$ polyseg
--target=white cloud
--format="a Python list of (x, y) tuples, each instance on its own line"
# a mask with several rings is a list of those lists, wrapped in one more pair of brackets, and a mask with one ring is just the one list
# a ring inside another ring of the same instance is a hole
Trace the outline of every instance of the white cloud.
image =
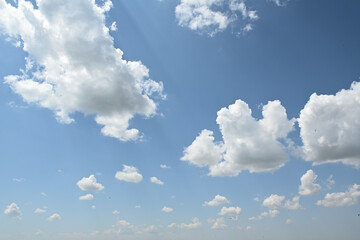
[(226, 29), (230, 23), (235, 22), (238, 18), (238, 13), (242, 14), (242, 19), (245, 24), (251, 21), (257, 20), (258, 18), (257, 12), (252, 10), (248, 10), (244, 2), (245, 1), (233, 0), (181, 0), (180, 4), (176, 6), (175, 15), (179, 25), (183, 27), (187, 27), (192, 30), (201, 32), (205, 32), (212, 36), (218, 32), (222, 31)]
[(277, 6), (282, 7), (286, 6), (289, 1), (290, 0), (269, 0), (272, 2), (276, 4)]
[(150, 180), (151, 182), (157, 184), (162, 185), (165, 183), (163, 182), (156, 177), (151, 177)]
[(291, 210), (295, 210), (302, 209), (302, 207), (299, 202), (300, 198), (299, 196), (294, 196), (296, 197), (293, 197), (292, 201), (288, 200), (286, 200), (284, 207)]
[(40, 193), (41, 195), (46, 197), (48, 195), (46, 193), (42, 192)]
[(15, 182), (20, 182), (18, 183), (23, 182), (24, 182), (27, 180), (24, 178), (13, 178), (12, 180)]
[(80, 196), (79, 199), (80, 200), (91, 200), (95, 197), (91, 194), (85, 194), (87, 195)]
[(222, 218), (217, 218), (214, 222), (211, 228), (212, 229), (223, 229), (227, 227), (227, 226), (224, 221), (224, 217), (220, 217)]
[(115, 210), (112, 212), (112, 214), (117, 215), (119, 214), (119, 211)]
[(259, 216), (263, 217), (267, 217), (268, 216), (273, 218), (279, 216), (280, 212), (280, 211), (275, 209), (271, 209), (267, 212), (260, 213), (262, 214)]
[(254, 229), (250, 226), (248, 226), (247, 225), (246, 230), (249, 230), (247, 231)]
[(200, 227), (201, 225), (201, 223), (199, 219), (195, 217), (191, 220), (191, 222), (189, 223), (181, 223), (180, 226), (181, 229), (196, 229)]
[(241, 214), (242, 213), (242, 209), (239, 207), (222, 207), (219, 213), (218, 214), (218, 215), (225, 216), (237, 216)]
[(57, 120), (62, 123), (70, 123), (74, 121), (72, 115), (77, 112), (95, 116), (96, 123), (104, 127), (100, 130), (103, 135), (113, 137), (123, 141), (135, 140), (141, 137), (138, 129), (129, 128), (129, 120), (138, 114), (148, 117), (154, 116), (157, 110), (157, 105), (151, 97), (156, 94), (163, 98), (163, 84), (150, 79), (148, 69), (139, 61), (127, 61), (123, 59), (123, 52), (119, 49), (114, 47), (114, 42), (105, 23), (105, 12), (110, 10), (112, 2), (107, 0), (102, 7), (96, 5), (95, 1), (83, 0), (58, 0), (54, 1), (46, 0), (38, 1), (35, 8), (30, 1), (19, 1), (17, 8), (3, 0), (0, 0), (0, 32), (16, 39), (21, 39), (23, 48), (28, 55), (26, 69), (22, 71), (23, 75), (10, 75), (5, 77), (5, 81), (15, 93), (19, 94), (25, 101), (54, 111)]
[(256, 196), (253, 200), (257, 202), (259, 202), (261, 200), (257, 197)]
[(260, 172), (274, 170), (282, 167), (289, 158), (285, 147), (280, 140), (288, 141), (287, 136), (289, 132), (293, 130), (295, 119), (288, 120), (285, 108), (281, 105), (280, 101), (276, 101), (268, 102), (263, 108), (263, 119), (258, 120), (252, 117), (252, 113), (248, 105), (240, 100), (238, 100), (227, 108), (222, 108), (217, 114), (217, 122), (223, 137), (223, 142), (217, 143), (214, 142), (213, 132), (208, 130), (203, 130), (193, 143), (184, 150), (184, 155), (181, 160), (188, 161), (193, 164), (200, 167), (208, 166), (210, 171), (209, 176), (236, 176), (243, 170), (248, 170), (251, 172)]
[(91, 206), (92, 209), (96, 209), (96, 206), (94, 205)]
[(114, 23), (113, 21), (110, 27), (110, 30), (113, 31), (117, 31), (117, 25), (115, 20)]
[(86, 191), (100, 191), (104, 189), (104, 187), (102, 184), (98, 183), (94, 175), (93, 174), (88, 177), (89, 178), (84, 177), (80, 180), (77, 183), (77, 185), (81, 190)]
[(334, 95), (322, 95), (312, 94), (309, 100), (301, 111), (300, 116), (298, 120), (300, 128), (300, 133), (303, 143), (303, 149), (305, 160), (314, 162), (314, 164), (319, 164), (333, 162), (340, 162), (360, 168), (360, 121), (358, 120), (360, 115), (360, 82), (353, 82), (349, 90), (342, 90)]
[(161, 211), (168, 213), (169, 213), (173, 211), (173, 208), (168, 207), (164, 206)]
[(169, 169), (171, 167), (164, 164), (162, 164), (161, 163), (160, 168), (165, 169)]
[(167, 226), (169, 228), (176, 228), (177, 226), (177, 224), (176, 223), (172, 223)]
[(292, 220), (291, 219), (287, 219), (285, 223), (287, 224), (291, 224), (292, 222)]
[(61, 220), (61, 216), (57, 213), (54, 214), (47, 218), (48, 221), (53, 221), (51, 222), (56, 221), (57, 221)]
[(327, 188), (330, 189), (333, 187), (331, 186), (335, 184), (335, 180), (333, 180), (333, 175), (330, 175), (327, 180), (326, 183), (327, 181)]
[(283, 206), (283, 202), (285, 199), (285, 197), (284, 196), (280, 196), (275, 194), (271, 194), (270, 196), (263, 201), (262, 206), (268, 207), (270, 209), (278, 209), (282, 207)]
[(38, 213), (42, 213), (46, 212), (46, 210), (39, 208), (38, 208), (33, 212), (37, 214)]
[(231, 202), (225, 197), (220, 195), (216, 195), (213, 200), (212, 200), (208, 202), (204, 202), (203, 205), (204, 206), (218, 206), (223, 204), (227, 204)]
[(15, 203), (10, 203), (12, 204), (8, 205), (4, 211), (4, 215), (5, 214), (11, 217), (19, 218), (20, 219), (22, 215), (21, 211), (17, 204)]
[(301, 180), (301, 184), (299, 187), (299, 194), (302, 195), (310, 195), (318, 193), (321, 189), (321, 186), (318, 184), (313, 183), (316, 181), (317, 177), (317, 175), (310, 169), (301, 177), (300, 182)]
[(115, 175), (115, 178), (119, 180), (128, 182), (137, 183), (141, 182), (143, 178), (141, 174), (139, 173), (137, 168), (133, 167), (134, 166), (123, 165), (123, 170), (121, 171), (117, 171)]
[(138, 209), (142, 207), (140, 205), (136, 205), (136, 206), (134, 207)]
[(357, 204), (360, 196), (360, 185), (355, 184), (352, 186), (350, 186), (346, 192), (328, 193), (326, 194), (324, 199), (322, 200), (318, 200), (316, 204), (318, 205), (322, 205), (325, 207), (336, 207), (349, 206)]

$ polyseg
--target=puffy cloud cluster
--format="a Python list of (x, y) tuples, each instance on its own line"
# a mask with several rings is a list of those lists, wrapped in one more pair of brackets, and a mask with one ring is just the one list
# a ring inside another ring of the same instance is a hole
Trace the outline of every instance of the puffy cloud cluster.
[(235, 216), (235, 217), (240, 215), (242, 213), (242, 209), (239, 207), (222, 207), (219, 213), (218, 214), (218, 215), (223, 216)]
[(321, 187), (319, 184), (313, 183), (316, 181), (317, 177), (317, 175), (310, 169), (301, 177), (300, 182), (301, 180), (301, 184), (299, 187), (299, 194), (302, 195), (310, 195), (318, 193), (321, 189)]
[(21, 211), (17, 204), (15, 203), (10, 203), (12, 204), (8, 205), (4, 211), (4, 215), (5, 214), (11, 217), (19, 218), (20, 219), (22, 215)]
[(115, 175), (115, 178), (119, 180), (127, 182), (138, 183), (142, 181), (143, 177), (138, 171), (138, 169), (132, 166), (124, 165), (123, 166), (123, 170), (121, 171), (117, 171)]
[(184, 155), (180, 160), (187, 161), (199, 167), (209, 167), (209, 176), (236, 176), (243, 170), (248, 170), (251, 172), (260, 172), (273, 170), (282, 167), (289, 158), (286, 152), (286, 147), (280, 140), (287, 140), (288, 133), (293, 130), (295, 119), (288, 120), (285, 108), (281, 105), (280, 101), (271, 101), (264, 105), (262, 111), (263, 119), (258, 120), (252, 117), (252, 113), (248, 105), (241, 100), (238, 100), (227, 108), (222, 108), (217, 114), (217, 120), (223, 138), (223, 142), (214, 142), (213, 131), (203, 130), (193, 143), (184, 150)]
[[(93, 0), (48, 0), (36, 1), (36, 8), (30, 1), (18, 0), (17, 7), (8, 3), (4, 0), (0, 0), (0, 32), (21, 41), (23, 50), (28, 54), (26, 66), (21, 75), (10, 75), (5, 78), (5, 82), (10, 85), (11, 89), (22, 97), (25, 101), (54, 111), (57, 120), (62, 123), (70, 123), (74, 121), (71, 115), (77, 112), (95, 116), (96, 123), (103, 126), (101, 131), (104, 135), (116, 138), (122, 141), (135, 140), (141, 137), (139, 130), (129, 127), (129, 120), (138, 114), (148, 117), (156, 114), (157, 104), (150, 98), (154, 93), (162, 97), (163, 85), (150, 79), (148, 69), (140, 61), (127, 61), (123, 59), (123, 52), (119, 49), (114, 47), (114, 42), (105, 23), (105, 12), (109, 11), (112, 5), (111, 1), (106, 1), (103, 6), (98, 6)], [(115, 30), (115, 24), (111, 28)]]
[(208, 202), (204, 202), (203, 205), (204, 206), (218, 206), (223, 204), (227, 204), (231, 202), (225, 197), (220, 195), (216, 195), (213, 200), (212, 200)]
[(82, 179), (77, 182), (77, 185), (81, 190), (86, 191), (100, 191), (104, 189), (104, 187), (102, 184), (98, 183), (94, 175), (92, 173), (88, 178), (84, 177)]
[(299, 202), (300, 198), (299, 196), (295, 196), (292, 200), (286, 200), (286, 202), (284, 204), (285, 196), (280, 196), (276, 194), (271, 194), (270, 196), (263, 201), (262, 206), (266, 207), (272, 210), (277, 209), (284, 208), (288, 209), (293, 210), (301, 209), (302, 207)]
[(350, 186), (346, 192), (328, 193), (326, 194), (324, 199), (322, 200), (318, 200), (316, 204), (321, 205), (325, 207), (336, 207), (349, 206), (357, 204), (360, 196), (360, 185), (356, 184), (352, 185), (354, 186)]
[(217, 218), (216, 220), (211, 219), (209, 222), (213, 222), (213, 226), (212, 224), (211, 229), (223, 229), (227, 227), (227, 225), (225, 223), (224, 217), (219, 217), (221, 218)]
[(247, 9), (244, 1), (236, 0), (181, 0), (181, 3), (176, 7), (175, 11), (176, 19), (178, 20), (178, 24), (183, 27), (187, 27), (195, 31), (206, 32), (211, 36), (226, 29), (230, 23), (236, 21), (241, 14), (244, 24), (242, 31), (249, 31), (253, 29), (252, 22), (259, 18), (256, 11)]
[(359, 119), (360, 113), (360, 82), (353, 82), (349, 90), (342, 90), (334, 95), (322, 95), (312, 94), (309, 100), (300, 114), (298, 121), (300, 128), (300, 134), (304, 145), (303, 149), (306, 161), (313, 161), (317, 164), (332, 162), (341, 162), (345, 164), (354, 166), (360, 168), (360, 123)]
[(196, 229), (200, 227), (202, 225), (199, 219), (195, 217), (193, 218), (192, 219), (190, 223), (182, 223), (180, 224), (172, 223), (168, 225), (168, 228), (172, 228), (189, 229)]

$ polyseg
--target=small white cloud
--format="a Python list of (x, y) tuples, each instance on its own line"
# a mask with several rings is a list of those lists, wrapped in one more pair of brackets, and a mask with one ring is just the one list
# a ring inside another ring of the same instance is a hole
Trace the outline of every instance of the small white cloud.
[(257, 197), (256, 196), (253, 200), (257, 202), (259, 202), (261, 200)]
[(335, 184), (335, 180), (333, 180), (333, 175), (330, 175), (326, 181), (327, 183), (327, 188), (330, 189), (331, 189), (334, 184)]
[(288, 218), (285, 223), (287, 224), (291, 224), (292, 222), (292, 220)]
[(254, 229), (250, 226), (248, 226), (247, 225), (246, 230), (249, 230), (247, 231)]
[(96, 209), (96, 206), (94, 205), (91, 206), (92, 209)]
[(104, 189), (104, 187), (102, 184), (98, 183), (94, 175), (93, 174), (88, 177), (89, 178), (84, 177), (80, 180), (77, 183), (77, 185), (81, 190), (86, 191), (100, 191)]
[(312, 94), (309, 100), (301, 111), (298, 121), (300, 129), (300, 135), (304, 144), (302, 148), (305, 156), (305, 160), (311, 161), (315, 164), (332, 163), (338, 162), (360, 168), (360, 143), (359, 139), (360, 133), (360, 123), (359, 119), (360, 113), (360, 82), (353, 82), (349, 90), (342, 90), (334, 95), (322, 95)]
[(164, 164), (162, 164), (161, 163), (160, 168), (165, 169), (169, 169), (171, 167)]
[(181, 229), (196, 229), (200, 227), (201, 225), (201, 223), (199, 219), (195, 217), (191, 220), (191, 222), (189, 223), (181, 223), (180, 226)]
[(321, 205), (325, 207), (336, 207), (349, 206), (357, 204), (360, 196), (360, 185), (355, 184), (352, 186), (350, 186), (346, 192), (328, 193), (326, 194), (324, 199), (322, 200), (318, 200), (316, 204)]
[(80, 200), (91, 200), (95, 197), (91, 194), (85, 194), (87, 195), (80, 196), (79, 199)]
[(39, 208), (38, 208), (33, 212), (37, 214), (39, 213), (43, 213), (47, 211), (46, 210)]
[(119, 211), (115, 210), (112, 212), (112, 214), (117, 215), (119, 214)]
[(284, 196), (280, 196), (276, 194), (271, 194), (270, 196), (263, 201), (262, 206), (268, 207), (270, 209), (278, 209), (282, 207), (283, 206), (283, 202), (285, 199), (285, 197)]
[(165, 183), (163, 182), (156, 177), (151, 177), (150, 180), (151, 182), (157, 184), (162, 185)]
[(61, 216), (57, 213), (54, 213), (54, 214), (47, 218), (47, 220), (52, 222), (61, 220)]
[(138, 183), (142, 181), (143, 177), (138, 171), (138, 169), (132, 166), (124, 165), (123, 166), (123, 170), (121, 171), (117, 171), (115, 175), (115, 178), (119, 180), (127, 182)]
[(218, 215), (225, 216), (237, 216), (241, 214), (242, 213), (242, 209), (239, 207), (222, 207), (219, 213), (218, 214)]
[(260, 213), (262, 214), (259, 216), (264, 217), (268, 217), (268, 216), (273, 218), (279, 216), (280, 212), (280, 211), (275, 209), (271, 209), (267, 212)]
[(27, 180), (24, 178), (13, 178), (12, 180), (15, 182), (20, 182), (18, 183), (23, 182), (24, 182)]
[(218, 218), (216, 219), (211, 227), (211, 229), (225, 229), (227, 226), (224, 221), (224, 217), (220, 217), (222, 218)]
[(21, 219), (22, 214), (20, 209), (16, 203), (10, 203), (12, 204), (8, 205), (4, 211), (4, 214), (8, 215), (8, 216), (17, 218)]
[(203, 205), (204, 206), (217, 206), (230, 203), (230, 201), (225, 197), (220, 195), (216, 195), (213, 200), (212, 200), (208, 202), (204, 202)]
[(46, 193), (42, 192), (40, 193), (41, 195), (46, 197), (48, 195)]
[(117, 25), (115, 20), (114, 23), (113, 21), (110, 27), (110, 30), (113, 31), (117, 31)]
[(176, 223), (172, 223), (167, 226), (169, 228), (176, 228), (177, 226), (177, 224)]
[(300, 182), (301, 180), (301, 184), (299, 187), (299, 194), (302, 195), (312, 195), (317, 193), (321, 190), (321, 186), (318, 184), (313, 183), (316, 181), (317, 177), (317, 175), (310, 169), (301, 177)]
[(168, 213), (169, 213), (173, 211), (173, 208), (168, 207), (164, 206), (161, 211)]
[(138, 209), (142, 207), (140, 205), (136, 205), (135, 208)]

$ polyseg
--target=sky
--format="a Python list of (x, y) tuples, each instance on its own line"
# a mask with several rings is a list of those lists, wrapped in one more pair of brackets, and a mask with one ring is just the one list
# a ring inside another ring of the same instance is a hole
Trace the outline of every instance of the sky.
[(360, 233), (360, 120), (360, 28), (359, 1), (320, 0), (316, 1), (294, 0), (80, 0), (0, 0), (0, 150), (0, 239), (48, 240), (179, 239), (245, 239), (299, 239), (356, 240)]

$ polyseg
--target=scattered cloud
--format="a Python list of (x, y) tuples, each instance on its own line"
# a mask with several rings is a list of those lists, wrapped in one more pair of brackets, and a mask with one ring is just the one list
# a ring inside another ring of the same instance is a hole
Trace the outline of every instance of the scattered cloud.
[(27, 180), (24, 178), (13, 178), (13, 180), (12, 178), (13, 182), (19, 182), (17, 183), (24, 182)]
[(57, 213), (54, 213), (54, 214), (47, 218), (47, 220), (52, 222), (61, 220), (61, 216)]
[(157, 184), (162, 185), (165, 183), (163, 182), (156, 177), (151, 177), (150, 180), (151, 182)]
[(175, 15), (179, 25), (201, 33), (206, 33), (212, 36), (219, 32), (223, 31), (227, 28), (229, 24), (239, 20), (239, 14), (242, 18), (242, 24), (246, 25), (258, 19), (257, 11), (248, 9), (244, 1), (236, 0), (205, 0), (207, 1), (199, 0), (181, 0), (180, 4), (176, 6)]
[(117, 31), (117, 25), (115, 20), (114, 23), (113, 21), (110, 27), (110, 30), (113, 31)]
[(162, 164), (161, 163), (160, 168), (165, 169), (169, 169), (171, 167), (166, 165), (166, 164)]
[(263, 201), (262, 206), (266, 207), (270, 209), (278, 209), (282, 207), (283, 206), (283, 202), (285, 199), (285, 197), (284, 196), (280, 196), (276, 194), (271, 194), (270, 196)]
[(114, 215), (118, 215), (119, 213), (119, 211), (115, 210), (111, 213)]
[(214, 221), (213, 226), (212, 224), (211, 229), (224, 229), (228, 226), (225, 224), (224, 217), (220, 217), (222, 218), (218, 218), (215, 220)]
[(352, 186), (350, 186), (346, 192), (328, 193), (326, 194), (324, 199), (322, 200), (318, 200), (316, 204), (320, 206), (321, 205), (325, 207), (336, 207), (349, 206), (357, 204), (360, 196), (360, 185), (355, 184)]
[(237, 216), (241, 214), (242, 213), (242, 209), (239, 207), (222, 207), (219, 213), (218, 214), (218, 215), (225, 216)]
[(93, 174), (88, 177), (89, 178), (84, 177), (80, 180), (77, 183), (77, 185), (81, 190), (86, 191), (100, 191), (104, 189), (104, 187), (102, 184), (98, 183), (94, 175)]
[(112, 2), (107, 0), (103, 6), (98, 6), (95, 1), (79, 0), (74, 4), (73, 0), (55, 1), (38, 1), (35, 6), (29, 1), (19, 1), (16, 6), (8, 3), (4, 0), (0, 0), (0, 31), (11, 38), (22, 42), (23, 50), (29, 55), (26, 59), (27, 63), (21, 75), (10, 75), (5, 77), (5, 81), (15, 93), (19, 94), (25, 102), (33, 104), (52, 110), (58, 122), (68, 124), (74, 122), (72, 115), (78, 112), (87, 115), (93, 115), (97, 124), (103, 126), (101, 130), (103, 135), (113, 137), (123, 141), (136, 140), (142, 136), (138, 129), (129, 128), (129, 121), (136, 115), (151, 117), (157, 113), (157, 105), (152, 98), (155, 94), (160, 98), (166, 98), (163, 94), (163, 84), (149, 78), (149, 69), (139, 61), (128, 61), (123, 58), (123, 52), (119, 49), (114, 47), (114, 41), (105, 24), (106, 12), (110, 10)]
[(96, 209), (96, 206), (94, 205), (91, 206), (92, 209)]
[(6, 207), (5, 211), (4, 209), (4, 214), (8, 215), (8, 216), (16, 218), (21, 219), (22, 214), (20, 209), (17, 204), (13, 202), (14, 203), (12, 203)]
[(91, 194), (85, 194), (87, 195), (80, 196), (79, 199), (80, 200), (91, 200), (95, 197)]
[(217, 122), (223, 137), (223, 142), (214, 142), (213, 132), (209, 130), (203, 130), (193, 143), (184, 150), (184, 156), (180, 159), (200, 167), (208, 166), (210, 171), (208, 175), (213, 176), (236, 176), (243, 170), (247, 170), (251, 172), (263, 172), (277, 169), (283, 166), (289, 158), (286, 152), (286, 146), (279, 140), (282, 139), (286, 142), (290, 141), (287, 137), (288, 133), (293, 130), (295, 119), (288, 120), (285, 108), (281, 105), (280, 101), (271, 101), (263, 106), (263, 119), (258, 120), (252, 117), (252, 113), (248, 105), (240, 100), (238, 100), (227, 108), (222, 108), (217, 114)]
[(286, 200), (284, 207), (285, 208), (286, 208), (290, 210), (294, 210), (303, 209), (303, 208), (300, 204), (299, 199), (300, 201), (300, 196), (297, 196), (293, 197), (292, 201), (288, 200)]
[(326, 185), (328, 189), (331, 189), (334, 184), (335, 184), (335, 180), (333, 180), (333, 175), (330, 175), (326, 181), (328, 183)]
[(138, 169), (132, 166), (124, 165), (123, 166), (123, 170), (121, 171), (117, 171), (115, 175), (115, 178), (119, 180), (127, 182), (138, 183), (142, 181), (143, 177), (138, 171)]
[(168, 228), (172, 228), (189, 229), (195, 229), (199, 228), (202, 224), (198, 218), (197, 217), (193, 217), (195, 218), (192, 218), (190, 223), (183, 223), (179, 224), (175, 223), (172, 223), (167, 226)]
[(259, 202), (261, 200), (257, 197), (256, 196), (253, 200), (257, 202)]
[(43, 213), (47, 211), (44, 209), (38, 208), (33, 212), (37, 214), (39, 213)]
[(314, 162), (314, 164), (318, 164), (334, 162), (338, 162), (360, 168), (360, 143), (359, 139), (360, 133), (360, 121), (358, 121), (360, 113), (360, 82), (353, 82), (349, 90), (342, 90), (334, 95), (322, 95), (312, 94), (309, 100), (301, 111), (298, 121), (300, 129), (300, 135), (302, 139), (304, 156), (305, 160)]
[(319, 184), (313, 183), (316, 181), (317, 177), (313, 170), (310, 169), (301, 177), (300, 182), (301, 180), (301, 184), (299, 187), (299, 194), (302, 195), (312, 195), (317, 193), (321, 190), (321, 186)]
[(213, 200), (212, 200), (208, 202), (204, 202), (203, 205), (204, 206), (217, 206), (230, 203), (230, 201), (225, 197), (220, 195), (216, 195)]
[(259, 220), (263, 220), (264, 217), (271, 217), (273, 218), (279, 216), (280, 212), (280, 211), (275, 209), (271, 209), (267, 212), (264, 212), (259, 215), (261, 216), (255, 217), (251, 217), (247, 219), (251, 221)]
[(169, 213), (173, 211), (173, 208), (168, 207), (164, 206), (161, 211), (168, 213)]

